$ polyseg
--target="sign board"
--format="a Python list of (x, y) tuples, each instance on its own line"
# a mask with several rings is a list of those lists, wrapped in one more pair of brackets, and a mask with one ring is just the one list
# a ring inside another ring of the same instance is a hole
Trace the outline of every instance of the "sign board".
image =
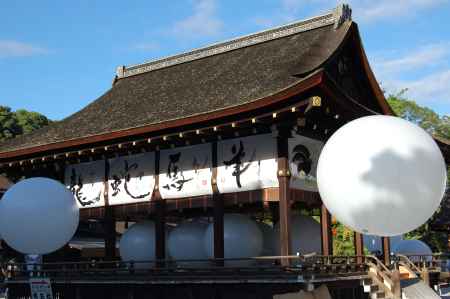
[(290, 184), (291, 188), (317, 192), (317, 180), (316, 173), (318, 160), (322, 149), (324, 145), (323, 142), (303, 136), (295, 134), (292, 138), (289, 139), (289, 160), (291, 175), (291, 179)]
[(105, 172), (105, 163), (104, 159), (99, 161), (89, 162), (72, 165), (68, 165), (65, 170), (65, 184), (72, 192), (77, 201), (78, 206), (81, 208), (88, 208), (104, 206), (105, 205), (104, 198), (104, 192), (105, 188), (104, 184)]
[(155, 184), (155, 154), (151, 152), (140, 154), (120, 157), (109, 160), (109, 181), (108, 179), (109, 188), (108, 197), (110, 205), (124, 204), (147, 201), (150, 201)]
[(197, 145), (161, 151), (159, 186), (159, 190), (163, 199), (172, 198), (179, 198), (206, 195), (212, 194), (212, 184), (211, 186), (212, 173), (211, 144)]
[(50, 279), (46, 278), (30, 278), (29, 280), (31, 291), (31, 299), (53, 299), (53, 295), (52, 292)]
[(241, 138), (226, 140), (218, 143), (218, 161), (217, 180), (218, 188), (221, 193), (226, 193), (255, 190), (274, 187), (278, 187), (277, 170), (277, 156), (276, 141), (271, 134), (259, 135)]

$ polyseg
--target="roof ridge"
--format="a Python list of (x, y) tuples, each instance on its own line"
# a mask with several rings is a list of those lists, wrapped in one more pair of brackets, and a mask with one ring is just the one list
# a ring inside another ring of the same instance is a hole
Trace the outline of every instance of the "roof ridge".
[(165, 57), (135, 65), (127, 66), (118, 66), (116, 73), (116, 78), (119, 79), (141, 74), (179, 64), (192, 61), (211, 56), (227, 52), (241, 48), (292, 35), (302, 32), (311, 30), (326, 26), (334, 25), (335, 30), (346, 21), (351, 19), (351, 9), (349, 5), (345, 4), (341, 4), (332, 11), (332, 12), (322, 15), (272, 28), (262, 31), (206, 46), (183, 53)]

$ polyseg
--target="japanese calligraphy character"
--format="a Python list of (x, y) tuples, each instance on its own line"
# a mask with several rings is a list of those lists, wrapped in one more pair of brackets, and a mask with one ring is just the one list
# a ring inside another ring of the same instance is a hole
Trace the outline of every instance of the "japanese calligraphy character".
[(190, 178), (186, 179), (182, 171), (180, 171), (178, 164), (180, 160), (181, 154), (181, 152), (177, 152), (179, 153), (169, 155), (169, 162), (166, 175), (170, 178), (172, 182), (169, 184), (164, 185), (163, 188), (169, 190), (174, 187), (177, 191), (181, 191), (185, 183), (189, 182), (190, 181), (194, 178)]
[(88, 206), (96, 203), (100, 201), (101, 195), (101, 191), (99, 192), (97, 196), (92, 199), (91, 200), (86, 197), (88, 196), (84, 196), (82, 190), (84, 185), (83, 182), (83, 178), (81, 174), (77, 174), (75, 168), (72, 168), (71, 172), (70, 183), (69, 189), (74, 195), (77, 200), (80, 204), (82, 206)]
[(234, 156), (229, 160), (223, 162), (225, 166), (230, 166), (234, 165), (234, 170), (232, 173), (233, 176), (235, 176), (238, 188), (242, 188), (240, 177), (241, 179), (241, 174), (245, 172), (250, 166), (251, 162), (253, 162), (253, 160), (256, 150), (254, 152), (248, 163), (241, 169), (242, 164), (243, 164), (242, 160), (246, 155), (245, 151), (244, 150), (244, 146), (242, 141), (240, 141), (239, 144), (239, 149), (236, 148), (236, 144), (232, 146), (231, 151)]

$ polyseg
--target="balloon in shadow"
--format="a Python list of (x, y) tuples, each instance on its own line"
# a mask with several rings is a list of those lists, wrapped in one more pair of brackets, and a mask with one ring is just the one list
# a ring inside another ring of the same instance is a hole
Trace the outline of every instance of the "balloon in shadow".
[[(409, 258), (414, 262), (418, 261), (422, 258), (428, 261), (432, 259), (431, 254), (432, 256), (432, 251), (429, 246), (425, 243), (419, 240), (403, 240), (399, 242), (393, 248), (393, 254), (400, 254), (408, 256), (412, 256)], [(425, 255), (424, 257), (420, 257), (420, 255)]]
[[(291, 217), (291, 250), (292, 254), (305, 254), (314, 253), (321, 254), (321, 233), (320, 224), (310, 216), (299, 215), (295, 215)], [(277, 254), (280, 254), (279, 238), (275, 239), (276, 244), (275, 246)], [(275, 235), (278, 236), (280, 231), (279, 222), (274, 227)]]

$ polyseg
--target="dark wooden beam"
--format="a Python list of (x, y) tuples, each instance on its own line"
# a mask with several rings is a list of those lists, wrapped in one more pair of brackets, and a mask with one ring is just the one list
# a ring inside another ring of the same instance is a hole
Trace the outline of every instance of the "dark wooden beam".
[[(219, 258), (224, 258), (224, 199), (222, 194), (220, 194), (217, 185), (217, 169), (218, 165), (217, 148), (217, 142), (212, 142), (212, 174), (213, 204), (214, 238), (214, 242), (213, 246), (214, 250), (214, 258), (221, 259)], [(223, 262), (219, 262), (218, 265), (223, 265)]]
[(105, 255), (105, 260), (114, 260), (116, 253), (116, 232), (115, 217), (113, 208), (109, 204), (109, 195), (108, 197), (109, 189), (109, 185), (108, 181), (109, 175), (109, 165), (108, 160), (105, 160), (104, 187), (104, 193), (105, 211), (103, 225), (104, 225)]
[(382, 237), (382, 246), (383, 260), (386, 265), (390, 265), (390, 251), (391, 253), (390, 246), (390, 238), (388, 237)]
[[(278, 159), (277, 157), (278, 167), (279, 197), (279, 207), (280, 247), (280, 256), (289, 256), (291, 252), (291, 203), (290, 180), (290, 175), (288, 153), (288, 139), (290, 136), (291, 132), (289, 127), (279, 127), (277, 134), (277, 145)], [(284, 266), (288, 266), (290, 263), (290, 259), (282, 259), (280, 263)]]
[(321, 234), (322, 250), (322, 254), (325, 255), (332, 255), (333, 253), (332, 237), (331, 226), (331, 215), (328, 211), (323, 203), (322, 202), (321, 209)]
[[(360, 256), (364, 255), (364, 250), (363, 237), (361, 233), (355, 232), (354, 233), (354, 240), (355, 254), (356, 256)], [(357, 263), (360, 264), (363, 262), (362, 256), (357, 258)]]
[(105, 210), (104, 220), (103, 225), (104, 223), (105, 241), (105, 259), (108, 260), (114, 260), (116, 256), (116, 223), (114, 215), (114, 210), (109, 207), (108, 206)]
[[(166, 212), (165, 205), (165, 201), (158, 196), (154, 197), (155, 209), (155, 254), (157, 260), (163, 260), (167, 257), (165, 255), (166, 249), (165, 234), (165, 226), (166, 222), (165, 217)], [(160, 193), (157, 191), (158, 195)]]

